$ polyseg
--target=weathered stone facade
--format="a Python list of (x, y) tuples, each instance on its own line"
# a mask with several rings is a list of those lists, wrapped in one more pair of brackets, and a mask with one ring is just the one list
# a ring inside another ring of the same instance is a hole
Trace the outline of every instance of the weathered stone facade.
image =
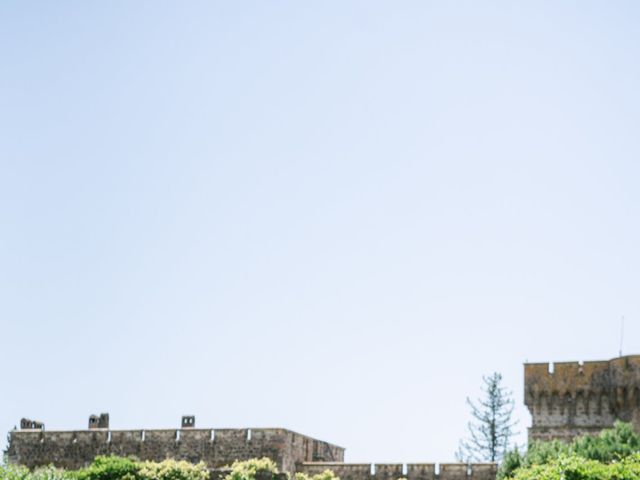
[(218, 468), (229, 464), (236, 460), (266, 457), (273, 459), (281, 471), (294, 471), (297, 464), (316, 461), (342, 462), (344, 458), (343, 448), (284, 429), (199, 429), (189, 428), (157, 430), (113, 430), (93, 428), (79, 431), (47, 431), (39, 429), (14, 430), (9, 434), (8, 460), (12, 463), (22, 464), (31, 468), (51, 464), (64, 468), (75, 469), (88, 465), (97, 455), (133, 456), (139, 459), (157, 461), (172, 458), (194, 462), (203, 461), (211, 468)]
[(87, 465), (98, 455), (132, 456), (142, 460), (160, 461), (168, 458), (181, 459), (193, 462), (204, 461), (212, 470), (212, 480), (222, 480), (225, 470), (220, 469), (236, 460), (267, 457), (275, 461), (281, 472), (303, 472), (311, 475), (332, 469), (342, 480), (396, 480), (403, 478), (410, 480), (495, 480), (496, 472), (495, 464), (382, 464), (344, 464), (344, 448), (283, 429), (196, 429), (190, 425), (195, 425), (195, 416), (184, 416), (181, 429), (149, 430), (111, 430), (97, 426), (101, 417), (103, 425), (108, 424), (108, 415), (103, 414), (99, 417), (91, 415), (88, 430), (76, 431), (45, 431), (42, 422), (23, 423), (26, 428), (10, 432), (8, 454), (9, 462), (25, 465), (30, 468), (52, 464), (63, 468), (76, 469)]
[(612, 426), (617, 419), (631, 423), (640, 432), (640, 355), (618, 357), (608, 361), (548, 363), (535, 363), (525, 364), (525, 403), (532, 416), (532, 425), (529, 429), (529, 440), (542, 440), (559, 439), (568, 441), (579, 435), (597, 433)]
[(437, 465), (433, 463), (415, 464), (372, 464), (366, 463), (358, 464), (314, 462), (301, 464), (298, 468), (299, 471), (312, 475), (320, 473), (326, 470), (331, 470), (342, 480), (398, 480), (404, 478), (408, 480), (496, 480), (497, 465), (493, 463), (481, 464), (443, 463)]
[[(43, 422), (24, 419), (20, 422), (21, 429), (9, 433), (8, 462), (34, 467), (51, 464), (61, 467), (75, 469), (87, 465), (98, 455), (134, 456), (139, 459), (159, 461), (169, 458), (181, 459), (193, 462), (204, 461), (212, 470), (212, 480), (223, 478), (220, 468), (238, 460), (262, 457), (272, 458), (282, 472), (304, 472), (312, 475), (328, 469), (333, 471), (343, 480), (478, 480), (496, 480), (496, 464), (344, 464), (344, 448), (284, 429), (196, 429), (194, 416), (183, 416), (180, 429), (148, 430), (110, 430), (108, 413), (90, 417), (88, 431), (45, 431)], [(529, 439), (549, 440), (554, 439), (569, 440), (582, 434), (593, 434), (612, 426), (617, 419), (629, 422), (640, 432), (640, 354), (596, 362), (525, 363), (525, 403), (532, 416), (532, 425), (529, 429)]]

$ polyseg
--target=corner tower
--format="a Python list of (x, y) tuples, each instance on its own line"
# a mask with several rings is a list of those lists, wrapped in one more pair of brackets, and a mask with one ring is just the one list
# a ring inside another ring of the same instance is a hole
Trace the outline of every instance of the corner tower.
[(566, 362), (552, 364), (544, 363), (532, 363), (524, 365), (525, 375), (525, 404), (532, 416), (532, 425), (528, 430), (528, 440), (547, 440), (558, 439), (568, 441), (579, 435), (588, 434), (596, 434), (605, 428), (611, 427), (616, 420), (631, 422), (636, 430), (640, 432), (640, 354), (616, 358), (608, 361)]

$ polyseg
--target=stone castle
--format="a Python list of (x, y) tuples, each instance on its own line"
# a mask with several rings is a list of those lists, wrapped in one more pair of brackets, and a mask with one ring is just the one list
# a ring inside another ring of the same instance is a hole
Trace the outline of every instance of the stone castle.
[(27, 419), (22, 419), (20, 430), (11, 431), (8, 452), (8, 462), (26, 465), (30, 468), (50, 464), (69, 469), (75, 469), (88, 465), (96, 455), (134, 456), (139, 459), (157, 461), (172, 458), (194, 462), (203, 461), (212, 469), (218, 469), (238, 460), (267, 457), (275, 461), (280, 471), (288, 472), (321, 473), (328, 469), (333, 471), (343, 480), (396, 480), (403, 478), (410, 480), (495, 480), (496, 464), (440, 464), (438, 470), (435, 464), (362, 464), (344, 463), (344, 448), (285, 429), (203, 429), (195, 427), (195, 416), (184, 416), (180, 429), (144, 430), (110, 430), (108, 414), (90, 416), (88, 429), (79, 431), (45, 431), (43, 425)]
[[(45, 431), (44, 424), (23, 418), (19, 428), (9, 433), (8, 462), (34, 467), (51, 464), (61, 467), (75, 469), (87, 465), (98, 455), (133, 456), (142, 460), (160, 461), (169, 458), (181, 459), (193, 462), (203, 461), (212, 469), (218, 469), (235, 461), (267, 456), (275, 461), (280, 471), (314, 474), (330, 469), (343, 480), (480, 480), (495, 480), (497, 466), (493, 464), (432, 463), (410, 464), (356, 464), (344, 462), (344, 448), (285, 429), (224, 429), (196, 428), (195, 416), (184, 416), (179, 429), (127, 430), (111, 430), (108, 414), (89, 416), (88, 430), (72, 431)], [(581, 434), (594, 434), (612, 425), (618, 419), (630, 422), (640, 431), (640, 356), (625, 356), (606, 361), (562, 363), (525, 363), (525, 403), (532, 416), (532, 425), (529, 429), (529, 440), (570, 439)]]
[(532, 425), (529, 429), (529, 440), (549, 440), (554, 439), (569, 440), (582, 434), (596, 434), (604, 428), (612, 427), (616, 420), (631, 422), (636, 430), (640, 432), (640, 355), (619, 357), (608, 361), (566, 362), (552, 364), (542, 363), (525, 364), (525, 403), (532, 417)]

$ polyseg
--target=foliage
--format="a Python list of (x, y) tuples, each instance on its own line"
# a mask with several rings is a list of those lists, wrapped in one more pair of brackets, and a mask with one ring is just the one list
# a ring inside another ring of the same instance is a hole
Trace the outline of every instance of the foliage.
[[(178, 461), (169, 459), (161, 462), (140, 462), (133, 459), (114, 456), (98, 456), (88, 467), (73, 471), (67, 471), (50, 466), (36, 469), (32, 471), (23, 466), (0, 464), (0, 480), (209, 480), (209, 471), (205, 463), (194, 464), (184, 461)], [(225, 480), (255, 480), (257, 474), (263, 480), (273, 477), (278, 471), (275, 463), (267, 458), (262, 458), (233, 463)], [(331, 472), (327, 471), (306, 480), (340, 480)]]
[(556, 440), (544, 442), (542, 441), (534, 441), (530, 443), (526, 453), (522, 453), (516, 448), (506, 453), (500, 466), (497, 476), (499, 480), (513, 476), (513, 472), (519, 468), (545, 464), (554, 461), (563, 455), (567, 456), (574, 453), (570, 444)]
[(14, 465), (0, 465), (0, 480), (27, 480), (30, 474), (29, 470), (25, 467)]
[(244, 461), (235, 461), (231, 466), (231, 471), (225, 478), (225, 480), (255, 480), (257, 472), (266, 473), (270, 473), (272, 477), (279, 472), (274, 461), (268, 458), (264, 457), (259, 459), (252, 459)]
[(38, 468), (32, 471), (25, 467), (14, 465), (5, 465), (0, 467), (0, 480), (72, 480), (72, 476), (70, 472), (50, 466)]
[(556, 440), (548, 442), (536, 441), (531, 443), (524, 454), (515, 449), (505, 455), (498, 474), (498, 480), (513, 477), (517, 469), (526, 468), (555, 463), (561, 458), (567, 458), (578, 457), (603, 463), (611, 463), (631, 456), (640, 451), (640, 435), (634, 431), (630, 423), (616, 422), (613, 428), (603, 430), (598, 436), (586, 436), (578, 437), (570, 443), (563, 442)]
[(73, 475), (76, 480), (133, 480), (138, 478), (138, 474), (141, 467), (140, 463), (132, 459), (128, 458), (113, 456), (97, 456), (94, 460), (91, 465), (83, 469), (76, 471)]
[[(311, 476), (305, 473), (295, 473), (295, 480), (341, 480), (332, 470), (326, 470), (321, 473), (317, 474)], [(405, 479), (398, 479), (401, 480), (407, 480)]]
[(520, 469), (515, 472), (514, 480), (640, 480), (640, 455), (636, 454), (626, 457), (619, 461), (608, 463), (604, 463), (575, 455), (568, 456), (563, 454), (556, 459), (544, 464), (534, 465)]
[[(98, 456), (89, 467), (71, 473), (74, 480), (209, 480), (209, 471), (204, 463), (193, 464), (185, 461), (167, 460), (160, 462), (153, 462), (149, 461), (139, 462), (133, 459), (114, 456)], [(28, 478), (24, 480), (41, 480)]]
[(193, 464), (186, 461), (178, 461), (170, 459), (160, 462), (155, 462), (147, 461), (142, 463), (138, 472), (138, 476), (140, 480), (208, 480), (209, 476), (209, 472), (204, 462)]
[(68, 471), (49, 465), (49, 466), (37, 468), (29, 475), (28, 480), (73, 480), (72, 475)]
[(589, 436), (580, 437), (573, 442), (571, 448), (574, 453), (585, 458), (596, 460), (603, 462), (610, 462), (630, 455), (640, 451), (640, 435), (636, 433), (630, 423), (616, 422), (614, 428), (603, 430), (597, 437)]
[(488, 461), (492, 462), (499, 461), (507, 452), (515, 424), (511, 419), (514, 408), (513, 394), (501, 385), (502, 375), (496, 372), (487, 377), (483, 375), (483, 397), (474, 402), (467, 397), (467, 402), (471, 409), (471, 414), (474, 420), (468, 424), (469, 438), (461, 441), (456, 456), (459, 461)]
[(497, 473), (497, 480), (503, 480), (512, 476), (516, 470), (524, 466), (525, 462), (526, 456), (520, 452), (520, 451), (517, 447), (512, 450), (508, 451), (504, 456), (501, 463)]
[(316, 474), (312, 476), (312, 480), (340, 480), (340, 479), (333, 471), (329, 470), (324, 470), (322, 473)]

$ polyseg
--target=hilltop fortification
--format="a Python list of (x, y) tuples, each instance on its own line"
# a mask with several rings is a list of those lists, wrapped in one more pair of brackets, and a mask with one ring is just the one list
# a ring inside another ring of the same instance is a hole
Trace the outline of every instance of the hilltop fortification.
[[(9, 433), (8, 461), (32, 467), (51, 464), (61, 467), (75, 469), (87, 465), (98, 455), (133, 456), (142, 460), (160, 461), (169, 458), (181, 459), (193, 462), (203, 461), (213, 470), (236, 461), (259, 457), (272, 458), (282, 472), (319, 473), (327, 469), (334, 471), (343, 480), (448, 480), (495, 480), (496, 464), (352, 464), (344, 463), (344, 448), (285, 429), (224, 429), (196, 428), (195, 416), (184, 416), (178, 429), (130, 430), (111, 430), (109, 424), (109, 414), (90, 416), (87, 430), (69, 431), (46, 431), (42, 422), (22, 418), (19, 429)], [(525, 403), (532, 416), (532, 425), (529, 429), (529, 439), (554, 439), (569, 440), (581, 434), (594, 434), (613, 425), (617, 419), (629, 422), (640, 432), (640, 355), (617, 358), (607, 361), (548, 363), (529, 363), (524, 365), (525, 383)]]
[(275, 461), (280, 471), (292, 473), (301, 472), (312, 474), (320, 473), (328, 469), (333, 471), (343, 480), (396, 480), (403, 478), (410, 480), (495, 480), (496, 464), (372, 464), (368, 463), (354, 464), (344, 463), (344, 448), (284, 429), (209, 429), (195, 428), (195, 416), (182, 417), (181, 428), (157, 430), (110, 430), (109, 425), (109, 415), (90, 416), (88, 430), (68, 431), (45, 431), (43, 423), (25, 419), (21, 421), (21, 429), (10, 432), (8, 458), (9, 462), (25, 465), (31, 468), (50, 464), (70, 469), (76, 469), (87, 465), (98, 455), (132, 456), (142, 460), (161, 461), (168, 458), (182, 459), (192, 462), (204, 461), (212, 470), (231, 464), (236, 460), (267, 457)]
[[(315, 461), (340, 462), (344, 461), (344, 448), (284, 429), (209, 429), (195, 428), (195, 416), (183, 417), (181, 429), (126, 430), (112, 430), (108, 428), (108, 416), (104, 414), (100, 417), (90, 416), (89, 430), (67, 431), (45, 431), (43, 424), (24, 419), (21, 424), (29, 427), (10, 432), (8, 460), (31, 468), (50, 464), (69, 469), (76, 469), (87, 465), (98, 455), (132, 456), (142, 460), (160, 461), (170, 458), (195, 462), (204, 461), (211, 469), (231, 464), (235, 460), (245, 460), (253, 458), (268, 457), (274, 460), (281, 471), (295, 471), (296, 465)], [(101, 417), (103, 427), (99, 427)]]
[(582, 434), (594, 434), (612, 426), (616, 420), (631, 422), (636, 430), (640, 432), (640, 355), (635, 355), (616, 358), (608, 361), (603, 361), (548, 363), (535, 363), (525, 364), (525, 403), (532, 416), (532, 425), (529, 431), (529, 440), (549, 440), (554, 439), (569, 440)]

